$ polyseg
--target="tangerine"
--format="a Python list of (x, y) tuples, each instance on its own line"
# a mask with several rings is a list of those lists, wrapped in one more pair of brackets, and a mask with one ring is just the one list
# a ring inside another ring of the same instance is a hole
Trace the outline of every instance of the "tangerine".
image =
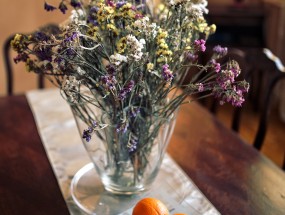
[(144, 198), (139, 201), (135, 206), (133, 210), (132, 215), (169, 215), (169, 212), (167, 208), (160, 200), (153, 198), (147, 197), (149, 198)]

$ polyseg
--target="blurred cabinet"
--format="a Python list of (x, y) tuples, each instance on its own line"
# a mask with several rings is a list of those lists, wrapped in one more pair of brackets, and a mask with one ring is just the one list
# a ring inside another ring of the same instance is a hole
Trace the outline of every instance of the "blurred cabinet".
[[(256, 1), (253, 3), (250, 1), (244, 1), (244, 4), (239, 5), (227, 2), (222, 0), (218, 5), (213, 0), (209, 2), (209, 13), (206, 17), (208, 23), (217, 25), (217, 30), (215, 34), (210, 36), (208, 43), (213, 44), (218, 44), (229, 47), (252, 48), (268, 48), (285, 64), (285, 0), (270, 0)], [(276, 90), (276, 103), (279, 107), (281, 118), (285, 121), (285, 92), (285, 82), (280, 83)]]
[(265, 23), (265, 12), (262, 4), (248, 4), (234, 5), (236, 4), (228, 5), (220, 5), (210, 4), (208, 8), (209, 8), (209, 12), (206, 16), (208, 23), (217, 25), (217, 30), (215, 34), (210, 36), (208, 43), (218, 44), (226, 46), (245, 47), (261, 47), (265, 46), (265, 29), (264, 31)]
[(285, 1), (283, 0), (264, 0), (264, 3), (266, 11), (266, 20), (265, 24), (266, 28), (266, 42), (267, 48), (271, 49), (273, 53), (279, 57), (284, 63), (285, 61)]

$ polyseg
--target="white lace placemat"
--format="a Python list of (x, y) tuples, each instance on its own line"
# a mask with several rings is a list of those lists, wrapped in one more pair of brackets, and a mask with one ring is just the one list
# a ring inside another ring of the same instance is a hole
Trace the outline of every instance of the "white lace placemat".
[[(69, 209), (71, 215), (80, 215), (85, 213), (78, 208), (71, 197), (70, 190), (70, 183), (73, 177), (80, 168), (91, 162), (84, 148), (71, 111), (67, 103), (61, 97), (58, 89), (50, 89), (46, 90), (38, 90), (30, 91), (26, 94), (36, 122), (41, 139), (59, 184), (61, 191)], [(153, 185), (155, 188), (151, 195), (160, 199), (171, 209), (171, 214), (176, 212), (200, 215), (216, 215), (220, 214), (195, 185), (172, 159), (169, 155), (166, 155), (163, 161), (161, 169), (157, 178)], [(114, 212), (105, 215), (131, 215), (133, 204), (127, 210), (119, 212)]]

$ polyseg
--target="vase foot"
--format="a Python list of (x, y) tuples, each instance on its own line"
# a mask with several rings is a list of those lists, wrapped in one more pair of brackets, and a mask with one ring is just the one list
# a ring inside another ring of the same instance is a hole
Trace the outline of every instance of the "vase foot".
[[(117, 192), (114, 190), (105, 190), (103, 185), (92, 163), (89, 163), (80, 169), (75, 175), (71, 182), (71, 195), (73, 199), (77, 206), (85, 212), (89, 214), (100, 215), (112, 215), (112, 214), (116, 215), (125, 211), (129, 209), (133, 205), (146, 194), (139, 192), (134, 194), (132, 193), (126, 195), (125, 191), (124, 193)], [(120, 194), (125, 194), (121, 196)]]
[[(160, 199), (165, 202), (169, 209), (174, 207), (173, 203), (181, 204), (187, 195), (187, 189), (189, 192), (189, 188), (185, 182), (177, 180), (173, 181), (170, 177), (173, 172), (169, 173), (162, 169), (156, 180), (155, 180), (150, 189), (133, 195), (115, 195), (113, 191), (111, 192), (105, 190), (100, 178), (95, 169), (93, 163), (89, 163), (81, 168), (74, 176), (71, 182), (71, 196), (76, 205), (87, 214), (98, 215), (110, 215), (131, 214), (131, 208), (141, 199), (145, 197), (152, 197)], [(196, 213), (190, 208), (186, 211), (196, 215)], [(176, 189), (179, 187), (185, 187), (181, 189)], [(171, 180), (165, 180), (167, 178)], [(178, 205), (174, 206), (178, 208)]]

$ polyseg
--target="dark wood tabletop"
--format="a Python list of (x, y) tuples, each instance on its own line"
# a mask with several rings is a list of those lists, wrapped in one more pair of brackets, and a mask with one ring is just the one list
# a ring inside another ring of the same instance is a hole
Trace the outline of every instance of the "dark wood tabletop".
[[(260, 215), (285, 215), (285, 175), (282, 170), (248, 144), (244, 142), (233, 132), (221, 124), (218, 120), (199, 104), (194, 103), (181, 107), (174, 133), (169, 145), (168, 152), (194, 182), (203, 193), (222, 214), (237, 215), (255, 214)], [(64, 215), (69, 213), (44, 149), (30, 108), (25, 96), (21, 95), (0, 98), (0, 144), (0, 215), (26, 214), (33, 215)]]

